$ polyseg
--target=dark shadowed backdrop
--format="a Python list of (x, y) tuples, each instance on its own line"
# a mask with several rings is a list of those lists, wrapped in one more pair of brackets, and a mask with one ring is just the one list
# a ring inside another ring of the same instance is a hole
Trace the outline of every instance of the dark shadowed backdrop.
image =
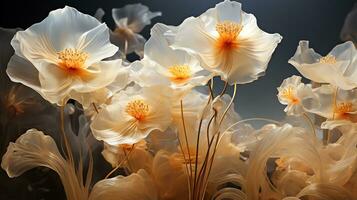
[[(280, 33), (283, 37), (282, 43), (278, 46), (272, 58), (265, 76), (250, 84), (244, 85), (238, 87), (238, 97), (236, 100), (236, 107), (239, 112), (244, 118), (255, 117), (263, 117), (275, 119), (281, 119), (284, 117), (283, 108), (276, 99), (276, 87), (278, 87), (284, 78), (298, 73), (287, 61), (294, 53), (299, 40), (305, 39), (310, 40), (311, 46), (317, 51), (323, 54), (328, 53), (336, 44), (341, 43), (339, 36), (344, 20), (347, 14), (352, 8), (355, 1), (349, 0), (241, 0), (244, 11), (252, 13), (257, 17), (259, 27), (267, 32), (275, 32)], [(11, 28), (19, 27), (26, 28), (34, 23), (39, 22), (47, 16), (50, 11), (57, 8), (61, 8), (67, 5), (74, 7), (84, 13), (90, 14), (94, 14), (97, 8), (101, 7), (105, 10), (107, 14), (104, 19), (110, 27), (113, 27), (113, 21), (111, 17), (111, 8), (124, 6), (126, 4), (139, 2), (149, 6), (152, 11), (162, 11), (162, 17), (155, 18), (153, 22), (160, 22), (172, 25), (179, 25), (186, 17), (193, 16), (197, 16), (220, 1), (218, 0), (80, 0), (69, 0), (65, 1), (55, 0), (38, 0), (34, 1), (24, 0), (20, 1), (12, 0), (8, 1), (2, 0), (0, 8), (0, 27)], [(142, 34), (147, 38), (149, 37), (150, 27), (147, 27)]]

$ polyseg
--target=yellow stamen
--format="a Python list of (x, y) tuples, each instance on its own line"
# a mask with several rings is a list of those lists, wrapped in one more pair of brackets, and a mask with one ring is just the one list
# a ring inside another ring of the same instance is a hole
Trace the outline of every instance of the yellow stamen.
[(218, 52), (224, 51), (231, 50), (235, 48), (238, 48), (238, 39), (237, 41), (238, 36), (242, 29), (242, 27), (240, 24), (233, 22), (227, 21), (223, 21), (225, 22), (218, 23), (216, 26), (216, 30), (219, 34), (219, 38), (217, 40), (215, 45)]
[(336, 116), (339, 118), (347, 118), (349, 117), (349, 113), (353, 111), (353, 104), (350, 102), (343, 102), (336, 105), (334, 110), (335, 114), (337, 114)]
[(337, 62), (335, 57), (332, 55), (328, 55), (319, 59), (319, 63), (326, 64), (335, 64)]
[(147, 116), (149, 113), (149, 105), (147, 104), (142, 100), (134, 100), (130, 102), (129, 102), (126, 107), (126, 112), (133, 117), (140, 121), (144, 120)]
[(295, 93), (295, 89), (292, 87), (290, 86), (286, 88), (281, 92), (281, 97), (282, 97), (290, 101), (290, 103), (294, 104), (298, 104), (300, 102), (298, 98), (296, 97), (294, 93)]
[(180, 82), (184, 81), (188, 79), (192, 76), (191, 71), (189, 66), (185, 65), (175, 65), (170, 67), (169, 66), (168, 70), (171, 74), (171, 80), (174, 82)]
[(73, 75), (77, 75), (81, 76), (86, 75), (86, 71), (84, 68), (85, 61), (87, 60), (88, 56), (88, 54), (79, 50), (75, 49), (67, 48), (62, 51), (57, 53), (58, 55), (58, 59), (60, 60), (59, 65), (62, 69), (63, 69), (68, 73)]

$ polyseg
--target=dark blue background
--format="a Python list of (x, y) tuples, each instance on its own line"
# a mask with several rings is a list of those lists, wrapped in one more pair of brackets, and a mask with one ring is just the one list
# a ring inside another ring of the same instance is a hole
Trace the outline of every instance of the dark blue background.
[[(287, 63), (288, 59), (294, 54), (299, 40), (305, 39), (310, 40), (311, 46), (318, 52), (325, 54), (329, 52), (336, 44), (341, 43), (339, 36), (344, 20), (347, 14), (352, 8), (354, 1), (348, 0), (242, 0), (243, 10), (247, 12), (252, 13), (257, 17), (259, 26), (267, 32), (275, 32), (279, 33), (283, 36), (283, 40), (276, 50), (269, 65), (266, 75), (255, 82), (250, 84), (244, 85), (238, 87), (238, 97), (236, 100), (236, 106), (239, 112), (244, 118), (253, 117), (264, 117), (276, 119), (280, 119), (284, 117), (283, 108), (276, 99), (276, 89), (284, 78), (298, 73), (292, 66)], [(2, 1), (0, 8), (0, 26), (9, 28), (16, 27), (26, 28), (36, 22), (38, 22), (45, 18), (51, 10), (69, 5), (74, 7), (82, 12), (93, 15), (98, 7), (102, 7), (107, 13), (104, 19), (112, 28), (113, 22), (110, 15), (112, 7), (121, 7), (129, 3), (135, 3), (140, 2), (149, 6), (152, 11), (162, 11), (163, 16), (155, 19), (154, 22), (161, 22), (172, 25), (177, 25), (182, 22), (185, 18), (193, 15), (197, 16), (220, 1), (216, 0), (134, 0), (116, 0), (108, 1), (100, 0), (74, 1), (58, 1), (52, 0), (42, 1), (39, 0), (35, 1)], [(147, 38), (149, 35), (149, 27), (144, 30), (143, 35)]]

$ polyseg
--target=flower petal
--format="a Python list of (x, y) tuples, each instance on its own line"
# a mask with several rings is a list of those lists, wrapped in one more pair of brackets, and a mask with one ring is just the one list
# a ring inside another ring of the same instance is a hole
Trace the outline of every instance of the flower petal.
[(122, 176), (118, 176), (113, 178), (107, 179), (102, 180), (95, 184), (90, 195), (89, 200), (131, 200), (135, 199), (146, 200), (158, 200), (158, 195), (155, 186), (155, 184), (151, 176), (144, 170), (140, 170), (136, 173), (134, 173), (126, 177)]
[(88, 58), (86, 61), (86, 65), (89, 66), (104, 59), (112, 56), (118, 51), (118, 47), (110, 43), (109, 38), (109, 30), (107, 26), (103, 23), (88, 31), (82, 34), (79, 39), (76, 49), (79, 49), (89, 54)]

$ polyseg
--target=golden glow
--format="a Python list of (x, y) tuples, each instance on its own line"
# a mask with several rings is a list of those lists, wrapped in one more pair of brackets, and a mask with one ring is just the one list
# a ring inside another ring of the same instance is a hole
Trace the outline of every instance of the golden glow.
[(279, 170), (284, 170), (287, 166), (286, 159), (284, 158), (280, 158), (276, 160), (275, 159), (276, 169)]
[(149, 113), (149, 105), (147, 104), (142, 100), (133, 100), (127, 104), (126, 109), (125, 111), (130, 115), (140, 121), (144, 120), (147, 116)]
[[(185, 156), (182, 152), (178, 153), (175, 153), (171, 155), (169, 160), (172, 167), (178, 170), (182, 168), (183, 166), (187, 165), (187, 166), (191, 165), (192, 167), (195, 166), (196, 154), (195, 156), (196, 152), (194, 149), (190, 148), (190, 153), (187, 152), (187, 150), (186, 149)], [(199, 155), (197, 159), (198, 163), (202, 162), (201, 161), (201, 157)], [(190, 154), (190, 157), (189, 155)]]
[(342, 119), (340, 118), (345, 119), (349, 119), (350, 113), (351, 112), (353, 112), (353, 104), (350, 102), (344, 102), (337, 104), (335, 107), (334, 111), (336, 115), (336, 117)]
[(335, 57), (331, 55), (328, 55), (319, 59), (319, 63), (326, 64), (335, 64), (337, 62)]
[(146, 148), (146, 141), (144, 140), (140, 140), (140, 141), (134, 144), (120, 144), (119, 146), (119, 150), (124, 150), (122, 151), (128, 152), (132, 151), (134, 149), (141, 149), (145, 150)]
[(192, 74), (191, 73), (190, 67), (186, 65), (175, 65), (170, 67), (169, 66), (168, 70), (171, 74), (172, 75), (171, 78), (172, 81), (175, 82), (179, 83), (185, 81), (190, 78)]
[(230, 51), (236, 48), (238, 48), (238, 36), (242, 29), (242, 25), (233, 22), (227, 21), (223, 21), (225, 22), (218, 23), (216, 26), (216, 30), (219, 34), (219, 36), (217, 40), (215, 45), (216, 47), (216, 51), (221, 52), (225, 52)]
[(84, 68), (85, 61), (87, 60), (88, 56), (88, 54), (79, 50), (75, 49), (67, 48), (62, 51), (58, 53), (58, 59), (60, 60), (59, 65), (62, 69), (63, 69), (68, 73), (72, 75), (84, 76), (87, 75), (87, 71)]
[(281, 97), (283, 97), (283, 98), (288, 100), (290, 103), (294, 104), (298, 104), (300, 102), (298, 98), (296, 97), (294, 93), (295, 93), (295, 91), (293, 87), (290, 86), (286, 88), (281, 92)]

